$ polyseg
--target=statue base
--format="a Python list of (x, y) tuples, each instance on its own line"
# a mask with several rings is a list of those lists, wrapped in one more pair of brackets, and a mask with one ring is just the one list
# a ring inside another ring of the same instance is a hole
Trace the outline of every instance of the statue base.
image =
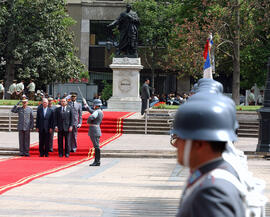
[(140, 58), (131, 58), (126, 57), (122, 58), (113, 58), (113, 61), (110, 67), (113, 71), (113, 95), (108, 101), (108, 110), (113, 111), (118, 111), (137, 112), (141, 111), (141, 99), (139, 94), (140, 84), (140, 71), (143, 67), (141, 64)]

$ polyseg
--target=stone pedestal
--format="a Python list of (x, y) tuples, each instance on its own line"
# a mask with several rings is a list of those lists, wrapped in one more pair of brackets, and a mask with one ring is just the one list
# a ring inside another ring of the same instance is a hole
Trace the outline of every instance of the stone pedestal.
[(141, 64), (140, 58), (129, 58), (126, 57), (122, 58), (113, 58), (113, 61), (110, 67), (113, 71), (113, 95), (108, 101), (108, 110), (115, 111), (120, 111), (139, 112), (141, 109), (141, 99), (139, 94), (140, 82), (140, 71), (143, 67)]

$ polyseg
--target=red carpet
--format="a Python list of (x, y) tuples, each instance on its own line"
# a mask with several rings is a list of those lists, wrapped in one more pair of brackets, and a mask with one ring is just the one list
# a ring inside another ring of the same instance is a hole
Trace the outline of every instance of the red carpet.
[[(39, 157), (38, 145), (31, 147), (30, 152), (31, 157), (16, 157), (5, 160), (0, 161), (0, 172), (1, 176), (0, 181), (0, 195), (7, 191), (11, 189), (25, 184), (37, 178), (77, 165), (81, 163), (89, 160), (93, 158), (93, 153), (92, 144), (88, 135), (88, 127), (86, 123), (89, 113), (83, 114), (83, 123), (81, 129), (79, 129), (78, 138), (78, 148), (76, 153), (70, 153), (70, 158), (59, 158), (57, 150), (57, 138), (54, 142), (54, 152), (49, 154), (48, 158), (43, 157)], [(102, 136), (100, 140), (100, 146), (102, 147), (112, 141), (118, 138), (122, 135), (123, 119), (128, 117), (135, 113), (123, 112), (104, 112), (104, 118), (101, 127), (102, 132)]]

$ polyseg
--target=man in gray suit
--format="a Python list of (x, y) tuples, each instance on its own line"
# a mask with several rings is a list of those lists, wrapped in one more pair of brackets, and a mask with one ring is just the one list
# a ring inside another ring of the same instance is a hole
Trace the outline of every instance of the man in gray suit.
[(76, 152), (77, 148), (77, 138), (78, 128), (80, 128), (82, 123), (82, 108), (81, 104), (76, 101), (77, 97), (77, 93), (73, 92), (72, 94), (71, 92), (71, 101), (69, 102), (69, 106), (71, 107), (73, 114), (73, 126), (72, 131), (70, 134), (70, 142), (71, 152)]
[[(18, 113), (18, 123), (17, 128), (19, 132), (19, 146), (20, 156), (24, 156), (29, 157), (30, 137), (30, 130), (33, 129), (34, 125), (33, 112), (32, 108), (28, 107), (28, 99), (22, 99), (24, 100), (18, 102), (17, 105), (14, 106), (11, 111), (14, 113)], [(18, 107), (18, 106), (20, 103), (21, 102), (23, 103), (22, 107)]]
[(58, 151), (59, 157), (63, 157), (63, 140), (65, 137), (65, 157), (69, 157), (70, 151), (69, 139), (69, 135), (72, 131), (73, 121), (73, 113), (70, 107), (70, 106), (67, 105), (67, 100), (64, 98), (62, 98), (60, 102), (61, 102), (61, 107), (55, 109), (55, 118), (54, 127), (56, 132), (58, 132)]
[[(181, 105), (176, 113), (172, 131), (171, 144), (177, 148), (178, 159), (178, 163), (190, 169), (190, 174), (183, 192), (177, 217), (196, 217), (200, 216), (211, 217), (241, 217), (245, 216), (244, 204), (239, 188), (227, 179), (229, 176), (239, 180), (239, 175), (235, 168), (227, 161), (222, 158), (222, 153), (227, 149), (227, 142), (236, 140), (237, 136), (235, 132), (237, 124), (235, 106), (233, 101), (219, 93), (215, 93), (211, 84), (216, 85), (213, 81), (207, 80), (209, 87), (198, 88), (198, 92), (185, 103)], [(209, 98), (208, 102), (203, 99)]]
[(95, 99), (93, 102), (93, 107), (94, 109), (89, 108), (87, 104), (85, 103), (84, 103), (86, 108), (91, 114), (88, 119), (87, 122), (89, 124), (89, 128), (88, 135), (89, 135), (93, 145), (95, 149), (95, 159), (93, 163), (88, 166), (100, 166), (100, 152), (99, 141), (102, 134), (101, 133), (100, 125), (102, 121), (103, 117), (103, 113), (101, 109), (102, 103), (100, 99)]
[(143, 115), (147, 107), (147, 100), (151, 99), (150, 98), (150, 90), (149, 85), (150, 81), (147, 77), (147, 79), (145, 79), (145, 83), (142, 85), (141, 90), (142, 105), (141, 108), (141, 115)]

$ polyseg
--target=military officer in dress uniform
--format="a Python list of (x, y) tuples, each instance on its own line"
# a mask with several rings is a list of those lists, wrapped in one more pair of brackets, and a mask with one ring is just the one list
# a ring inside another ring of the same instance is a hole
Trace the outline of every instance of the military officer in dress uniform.
[[(24, 156), (29, 157), (30, 137), (30, 130), (33, 129), (34, 125), (33, 112), (32, 108), (31, 108), (27, 106), (28, 102), (28, 99), (22, 99), (24, 100), (18, 102), (17, 105), (14, 106), (11, 111), (14, 113), (18, 113), (18, 123), (17, 127), (19, 132), (19, 146), (20, 156)], [(18, 107), (18, 106), (20, 103), (21, 102), (23, 103), (22, 107)]]
[[(53, 104), (53, 100), (55, 100), (51, 97), (49, 97), (48, 100), (48, 106), (51, 110), (52, 108), (53, 114), (53, 122), (55, 119), (55, 110), (57, 107), (57, 106)], [(53, 142), (54, 134), (54, 130), (53, 128), (50, 132), (49, 141), (49, 152), (53, 152)]]
[(100, 166), (100, 149), (99, 144), (100, 138), (102, 134), (101, 133), (100, 125), (102, 121), (103, 117), (103, 113), (101, 109), (102, 103), (100, 99), (95, 99), (93, 102), (93, 107), (94, 109), (89, 108), (85, 101), (84, 102), (86, 108), (91, 114), (88, 119), (87, 122), (89, 124), (89, 128), (88, 135), (89, 135), (93, 145), (95, 149), (95, 159), (93, 163), (88, 166)]
[(69, 106), (71, 107), (73, 114), (73, 126), (72, 131), (70, 134), (70, 142), (71, 152), (76, 152), (77, 148), (77, 138), (78, 128), (80, 128), (82, 123), (82, 108), (81, 103), (79, 103), (76, 101), (77, 97), (77, 93), (73, 92), (72, 94), (71, 92), (71, 101), (69, 102)]
[(0, 100), (4, 99), (4, 97), (5, 89), (3, 84), (3, 80), (0, 80)]
[[(173, 126), (172, 132), (171, 144), (177, 148), (178, 158), (178, 163), (189, 168), (191, 173), (189, 177), (181, 199), (179, 210), (177, 217), (198, 217), (202, 216), (213, 217), (241, 217), (245, 216), (245, 211), (241, 195), (237, 187), (222, 177), (217, 178), (214, 174), (219, 170), (228, 172), (239, 180), (238, 172), (233, 168), (231, 164), (226, 161), (222, 158), (222, 154), (225, 150), (227, 141), (234, 141), (238, 138), (235, 133), (236, 121), (235, 116), (235, 112), (228, 103), (230, 99), (220, 94), (214, 92), (219, 88), (213, 87), (210, 81), (208, 90), (207, 92), (205, 86), (202, 91), (199, 86), (197, 93), (190, 97), (188, 101), (179, 108), (176, 114)], [(208, 96), (208, 101), (204, 100)]]
[(17, 81), (18, 80), (13, 80), (13, 82), (9, 87), (9, 92), (11, 96), (9, 97), (12, 99), (16, 99), (16, 89), (17, 83), (16, 85)]

